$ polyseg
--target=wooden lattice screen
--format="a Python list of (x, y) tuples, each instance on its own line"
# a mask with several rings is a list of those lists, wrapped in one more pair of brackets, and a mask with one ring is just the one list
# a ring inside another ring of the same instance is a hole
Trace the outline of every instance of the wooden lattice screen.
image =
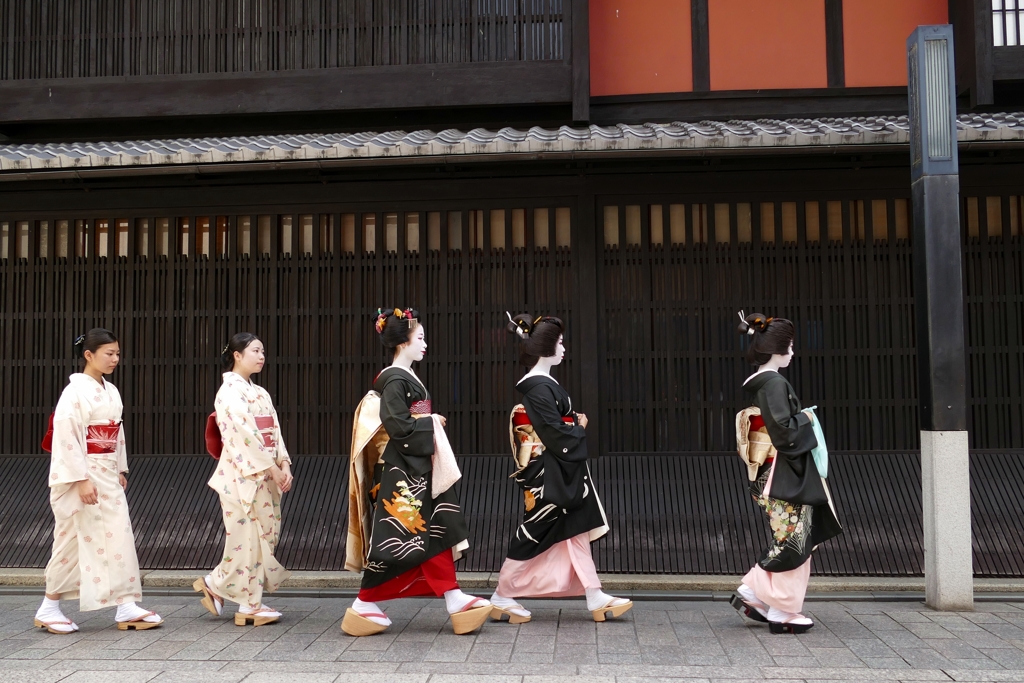
[[(749, 369), (741, 360), (742, 340), (735, 332), (736, 311), (744, 307), (791, 318), (798, 324), (797, 357), (788, 374), (807, 405), (818, 404), (833, 449), (905, 451), (917, 448), (917, 426), (909, 192), (872, 190), (789, 195), (598, 195), (591, 225), (579, 224), (580, 198), (462, 203), (439, 210), (437, 204), (360, 206), (315, 204), (282, 213), (278, 207), (206, 208), (183, 215), (2, 215), (0, 225), (0, 454), (36, 453), (46, 417), (72, 368), (69, 345), (74, 334), (94, 323), (112, 327), (123, 340), (125, 359), (115, 378), (129, 407), (127, 426), (133, 454), (201, 453), (201, 428), (220, 380), (217, 356), (229, 333), (247, 328), (263, 336), (271, 356), (263, 377), (285, 419), (285, 438), (296, 453), (347, 453), (352, 411), (385, 360), (369, 321), (376, 306), (415, 306), (421, 310), (430, 349), (421, 371), (440, 409), (449, 416), (454, 447), (462, 454), (506, 452), (508, 412), (521, 368), (503, 326), (506, 308), (559, 314), (568, 324), (568, 359), (559, 373), (600, 429), (597, 444), (604, 453), (721, 452), (733, 449), (733, 415), (745, 400), (740, 386)], [(967, 190), (962, 205), (969, 362), (969, 414), (973, 449), (1021, 449), (1024, 330), (1020, 192)], [(579, 291), (583, 254), (594, 254), (597, 291)], [(578, 361), (584, 343), (597, 345), (596, 366), (584, 369)], [(597, 338), (573, 334), (589, 316), (597, 317)], [(600, 391), (583, 394), (581, 377), (597, 374)]]
[(434, 0), (428, 3), (405, 0), (299, 0), (0, 0), (0, 80), (259, 72), (342, 67), (511, 61), (563, 60), (564, 56), (563, 0)]

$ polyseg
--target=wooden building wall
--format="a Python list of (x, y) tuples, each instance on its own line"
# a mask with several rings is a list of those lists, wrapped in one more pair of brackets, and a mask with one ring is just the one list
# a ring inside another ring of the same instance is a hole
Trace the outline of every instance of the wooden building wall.
[[(917, 437), (909, 199), (905, 168), (634, 175), (612, 172), (488, 179), (343, 182), (259, 179), (189, 187), (93, 187), (91, 191), (36, 191), (2, 195), (0, 206), (0, 454), (36, 454), (45, 422), (73, 366), (69, 340), (92, 325), (107, 325), (120, 336), (125, 359), (113, 378), (125, 397), (131, 452), (142, 454), (200, 453), (203, 421), (219, 384), (218, 352), (233, 331), (257, 332), (267, 344), (270, 361), (260, 381), (270, 388), (283, 418), (285, 437), (295, 453), (346, 453), (352, 410), (386, 360), (371, 328), (371, 314), (379, 306), (413, 306), (421, 310), (430, 349), (421, 369), (459, 453), (503, 454), (518, 368), (515, 346), (503, 331), (506, 310), (554, 313), (567, 321), (568, 358), (557, 373), (593, 420), (594, 447), (605, 453), (727, 452), (733, 448), (733, 415), (745, 400), (740, 387), (747, 372), (735, 326), (739, 308), (789, 317), (798, 325), (797, 359), (789, 373), (805, 402), (819, 405), (833, 449), (854, 451), (913, 450)], [(1024, 188), (1005, 167), (982, 166), (965, 171), (963, 204), (965, 288), (968, 314), (972, 448), (1021, 448), (1024, 319), (1020, 229)]]

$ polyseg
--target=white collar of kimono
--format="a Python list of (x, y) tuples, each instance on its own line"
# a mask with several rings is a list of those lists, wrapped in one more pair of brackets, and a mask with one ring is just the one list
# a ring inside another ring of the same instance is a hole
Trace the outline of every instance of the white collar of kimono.
[(778, 374), (776, 370), (770, 369), (765, 369), (763, 370), (759, 370), (747, 378), (744, 382), (744, 386), (757, 376), (770, 372), (774, 372)]
[(69, 376), (69, 382), (79, 388), (86, 389), (90, 389), (98, 386), (106, 392), (108, 383), (106, 380), (98, 381), (84, 373), (75, 373)]
[(247, 380), (239, 375), (239, 374), (232, 371), (229, 371), (222, 374), (224, 382), (240, 383), (246, 386), (255, 388), (257, 385), (254, 384), (251, 379)]
[(406, 368), (402, 366), (392, 365), (390, 367), (402, 370), (411, 375), (422, 388), (426, 391), (426, 388), (424, 384), (411, 368)]
[(544, 377), (551, 380), (556, 384), (560, 384), (551, 374), (533, 369), (525, 375), (519, 382), (520, 383), (532, 377)]

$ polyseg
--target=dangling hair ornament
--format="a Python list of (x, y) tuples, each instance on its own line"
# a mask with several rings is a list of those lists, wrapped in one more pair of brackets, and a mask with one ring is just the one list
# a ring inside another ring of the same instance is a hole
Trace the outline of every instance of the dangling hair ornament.
[(507, 310), (506, 314), (510, 322), (511, 326), (513, 326), (517, 335), (523, 340), (528, 340), (530, 331), (524, 327), (524, 323), (515, 321)]
[[(385, 327), (387, 318), (391, 313), (389, 312), (384, 312), (382, 309), (378, 308), (378, 315), (375, 324), (375, 329), (378, 334), (382, 333)], [(396, 308), (396, 313), (401, 313), (397, 310)]]
[[(740, 327), (746, 334), (751, 336), (755, 334), (755, 330), (746, 320), (746, 316), (745, 311), (742, 310), (738, 312), (741, 323)], [(755, 324), (757, 321), (755, 319)]]

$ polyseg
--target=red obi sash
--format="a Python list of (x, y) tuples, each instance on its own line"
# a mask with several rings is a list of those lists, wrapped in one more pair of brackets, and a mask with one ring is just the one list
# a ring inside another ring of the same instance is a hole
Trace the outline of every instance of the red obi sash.
[[(223, 446), (219, 427), (216, 421), (216, 412), (214, 411), (208, 416), (205, 431), (205, 442), (207, 451), (214, 459), (219, 460), (222, 454)], [(262, 438), (265, 447), (272, 448), (276, 446), (276, 441), (274, 437), (274, 420), (272, 415), (256, 415), (255, 420), (257, 428)]]
[(427, 416), (432, 414), (432, 401), (429, 399), (414, 402), (410, 407), (410, 413), (414, 415), (422, 415)]
[(121, 425), (112, 421), (106, 424), (90, 424), (87, 428), (87, 452), (93, 454), (104, 454), (116, 452), (118, 439), (120, 435)]
[[(516, 410), (512, 418), (513, 426), (517, 427), (529, 425), (532, 426), (532, 424), (525, 410), (521, 412)], [(564, 423), (572, 425), (575, 424), (575, 419), (571, 416), (563, 416), (562, 419)]]

